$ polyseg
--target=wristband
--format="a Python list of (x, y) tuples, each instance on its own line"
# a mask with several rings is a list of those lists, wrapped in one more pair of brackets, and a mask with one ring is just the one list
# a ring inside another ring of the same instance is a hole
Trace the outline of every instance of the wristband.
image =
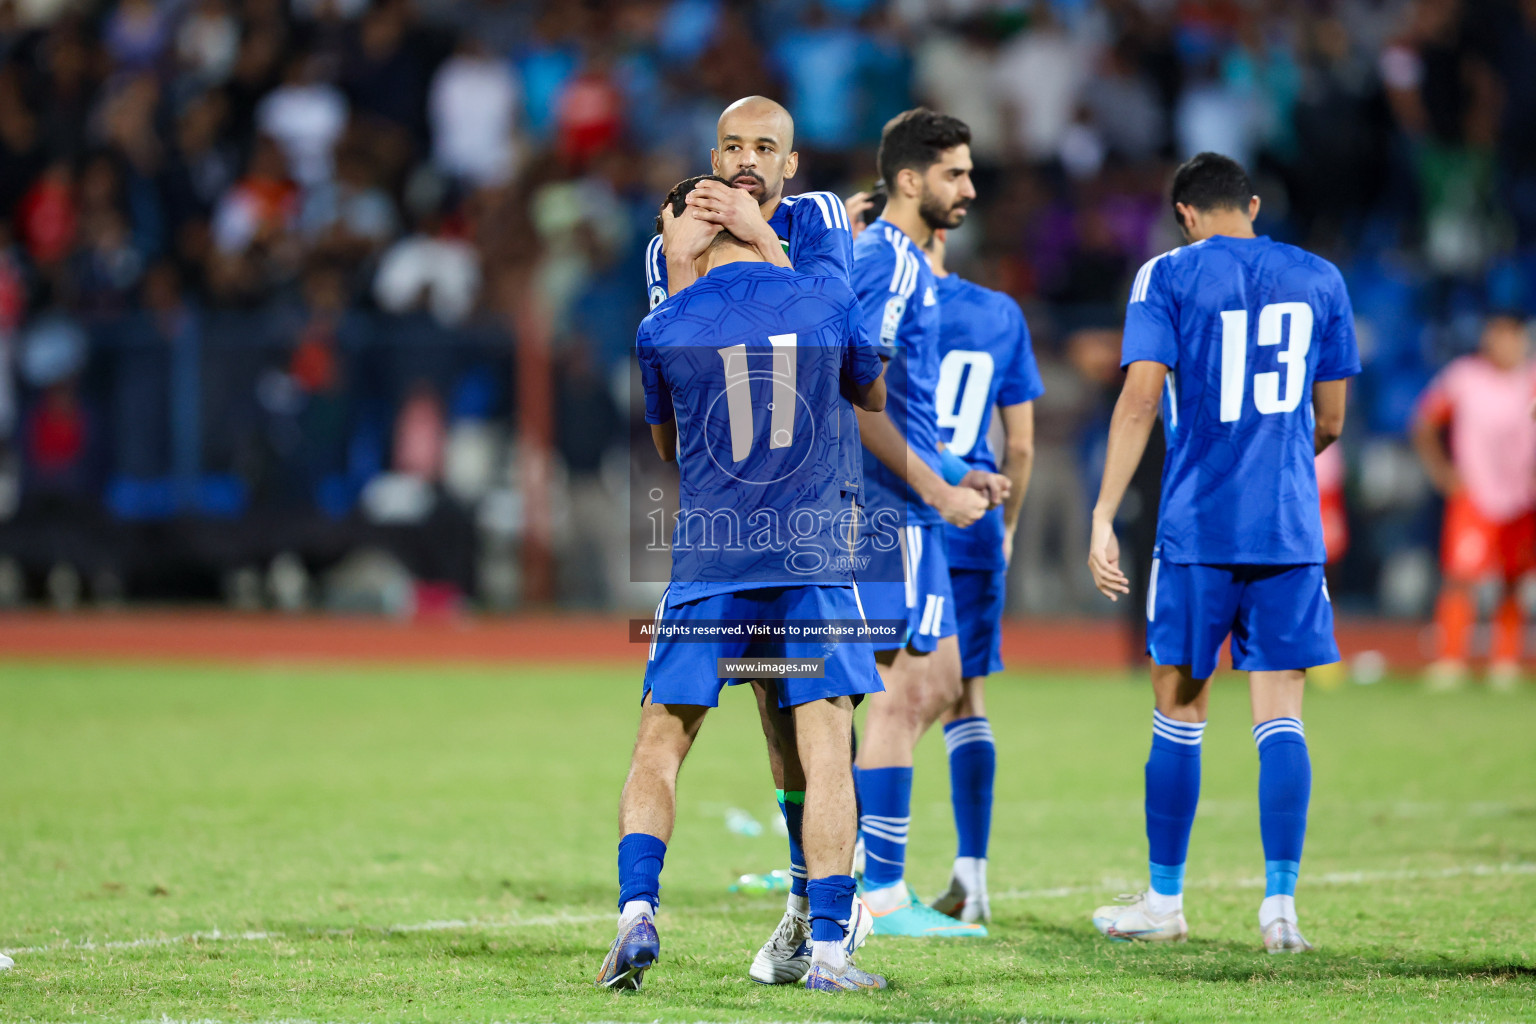
[(958, 485), (965, 476), (971, 469), (968, 463), (948, 449), (940, 451), (940, 469), (941, 475), (947, 483), (953, 486)]

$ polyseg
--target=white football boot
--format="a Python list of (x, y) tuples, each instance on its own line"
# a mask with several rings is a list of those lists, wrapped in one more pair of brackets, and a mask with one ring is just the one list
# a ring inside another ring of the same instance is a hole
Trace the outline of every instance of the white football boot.
[(1188, 925), (1181, 910), (1165, 915), (1153, 914), (1148, 904), (1148, 892), (1116, 896), (1116, 903), (1100, 907), (1094, 912), (1093, 923), (1102, 934), (1114, 941), (1183, 942), (1188, 939)]
[(942, 913), (966, 923), (990, 923), (991, 917), (986, 878), (986, 858), (958, 857), (955, 861), (948, 889), (932, 902), (932, 908)]
[(0, 954), (0, 970), (7, 970), (14, 967), (14, 962), (12, 958), (3, 954)]
[(1270, 954), (1299, 953), (1313, 951), (1315, 947), (1302, 936), (1295, 921), (1281, 918), (1273, 921), (1262, 931), (1265, 950)]
[[(788, 897), (786, 911), (774, 933), (758, 952), (749, 971), (749, 977), (762, 984), (790, 984), (800, 981), (811, 967), (814, 953), (808, 916), (808, 899), (792, 895)], [(845, 953), (850, 957), (860, 948), (873, 930), (874, 918), (861, 897), (854, 895), (853, 916), (848, 926), (844, 944)]]
[(758, 951), (749, 970), (749, 977), (760, 984), (773, 985), (797, 983), (802, 980), (810, 968), (812, 959), (811, 930), (807, 914), (808, 908), (807, 897), (789, 894), (785, 912), (774, 932)]
[(1265, 897), (1260, 906), (1258, 917), (1266, 952), (1273, 954), (1311, 952), (1314, 948), (1299, 932), (1294, 895), (1277, 895)]

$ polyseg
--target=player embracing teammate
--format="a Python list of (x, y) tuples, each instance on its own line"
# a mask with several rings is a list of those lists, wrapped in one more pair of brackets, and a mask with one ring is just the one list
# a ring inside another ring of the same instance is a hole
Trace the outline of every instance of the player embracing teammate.
[[(656, 613), (656, 626), (684, 625), (696, 632), (782, 627), (792, 623), (864, 622), (847, 546), (858, 482), (846, 478), (859, 442), (852, 406), (878, 411), (884, 404), (883, 366), (863, 335), (856, 299), (842, 280), (772, 265), (752, 243), (719, 226), (686, 200), (702, 181), (692, 178), (673, 188), (659, 217), (673, 266), (688, 260), (692, 283), (659, 303), (638, 328), (636, 352), (645, 394), (645, 415), (661, 458), (679, 462), (681, 485), (671, 578)], [(805, 987), (830, 992), (885, 987), (884, 979), (856, 968), (855, 881), (851, 874), (855, 827), (850, 741), (854, 703), (881, 688), (869, 644), (778, 636), (761, 639), (726, 632), (697, 641), (658, 635), (648, 654), (639, 731), (620, 807), (618, 931), (596, 979), (598, 987), (636, 990), (661, 953), (655, 922), (663, 864), (674, 821), (676, 777), (708, 710), (728, 683), (754, 679), (791, 721), (795, 752), (783, 770), (804, 780), (803, 848), (809, 928)], [(813, 675), (765, 679), (739, 660), (777, 657), (819, 663)]]
[(1326, 260), (1252, 232), (1260, 203), (1244, 170), (1228, 157), (1203, 152), (1177, 168), (1170, 198), (1188, 243), (1146, 263), (1135, 278), (1127, 310), (1122, 357), (1128, 375), (1112, 419), (1100, 496), (1093, 512), (1089, 565), (1098, 589), (1113, 599), (1129, 592), (1112, 523), (1161, 409), (1167, 447), (1157, 537), (1146, 609), (1154, 695), (1151, 750), (1145, 774), (1150, 887), (1094, 912), (1094, 924), (1112, 940), (1182, 941), (1188, 936), (1182, 901), (1187, 847), (1199, 797), (1201, 744), (1207, 716), (1208, 684), (1229, 633), (1234, 666), (1249, 673), (1254, 738), (1258, 749), (1260, 825), (1267, 889), (1258, 913), (1264, 946), (1271, 954), (1311, 950), (1299, 929), (1294, 897), (1306, 826), (1312, 773), (1301, 715), (1305, 668), (1337, 661), (1314, 460), (1343, 430), (1347, 378), (1360, 372), (1351, 305), (1338, 269)]

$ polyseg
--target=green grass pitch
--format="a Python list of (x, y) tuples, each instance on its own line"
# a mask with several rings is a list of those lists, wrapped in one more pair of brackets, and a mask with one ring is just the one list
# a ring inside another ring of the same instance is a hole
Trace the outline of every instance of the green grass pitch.
[[(636, 996), (595, 991), (590, 984), (614, 929), (616, 806), (637, 716), (638, 672), (624, 669), (391, 670), (5, 666), (0, 673), (0, 947), (12, 949), (17, 969), (0, 975), (0, 1020), (451, 1021), (995, 1020), (1064, 1021), (1536, 1021), (1536, 687), (1506, 696), (1475, 690), (1436, 697), (1393, 683), (1309, 694), (1305, 716), (1316, 776), (1299, 903), (1315, 956), (1265, 957), (1255, 924), (1262, 870), (1255, 801), (1257, 769), (1241, 677), (1218, 679), (1205, 749), (1205, 785), (1189, 866), (1191, 942), (1172, 949), (1109, 945), (1090, 928), (1090, 909), (1142, 880), (1141, 774), (1149, 737), (1150, 686), (1141, 680), (1008, 674), (993, 681), (989, 701), (1000, 752), (991, 866), (995, 922), (988, 940), (929, 942), (872, 938), (859, 960), (891, 977), (892, 990), (840, 998), (757, 986), (744, 976), (752, 953), (778, 920), (780, 896), (727, 894), (734, 875), (781, 865), (784, 842), (770, 828), (754, 839), (726, 829), (725, 810), (741, 807), (766, 824), (775, 809), (749, 695), (733, 691), (709, 720), (680, 783), (678, 825), (663, 878), (662, 959)], [(945, 882), (953, 841), (941, 739), (930, 735), (919, 754), (908, 877), (927, 896)]]

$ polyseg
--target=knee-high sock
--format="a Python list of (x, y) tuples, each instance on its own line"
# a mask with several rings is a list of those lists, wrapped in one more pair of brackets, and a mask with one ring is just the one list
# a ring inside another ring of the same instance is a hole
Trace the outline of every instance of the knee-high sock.
[(657, 837), (642, 833), (630, 833), (621, 838), (618, 848), (618, 866), (620, 885), (619, 905), (621, 909), (634, 900), (646, 900), (654, 912), (659, 903), (659, 877), (662, 870), (667, 845)]
[(860, 831), (865, 843), (866, 858), (864, 882), (868, 889), (877, 889), (896, 884), (903, 879), (906, 846), (910, 819), (910, 806), (913, 768), (908, 767), (861, 769), (858, 775), (858, 785), (861, 803)]
[(1263, 722), (1253, 728), (1260, 761), (1259, 784), (1260, 827), (1266, 866), (1266, 897), (1294, 896), (1304, 842), (1311, 783), (1311, 767), (1302, 722), (1297, 718), (1283, 717)]
[(801, 841), (805, 792), (778, 790), (777, 795), (780, 809), (786, 823), (791, 865), (791, 890), (794, 895), (802, 897), (807, 896), (807, 869)]
[(1467, 658), (1472, 630), (1476, 620), (1476, 611), (1472, 595), (1462, 586), (1448, 586), (1441, 592), (1436, 605), (1435, 620), (1441, 640), (1440, 657), (1449, 660), (1463, 661)]
[(1518, 662), (1521, 654), (1524, 622), (1521, 605), (1517, 596), (1512, 593), (1505, 598), (1493, 617), (1490, 659), (1494, 664)]
[(1189, 839), (1198, 802), (1201, 776), (1201, 748), (1205, 723), (1180, 722), (1154, 711), (1152, 745), (1145, 771), (1145, 810), (1152, 892), (1162, 896), (1177, 896), (1182, 894)]
[(952, 805), (958, 841), (957, 857), (987, 858), (997, 757), (993, 737), (988, 720), (979, 716), (955, 720), (944, 727), (944, 736), (949, 758)]

